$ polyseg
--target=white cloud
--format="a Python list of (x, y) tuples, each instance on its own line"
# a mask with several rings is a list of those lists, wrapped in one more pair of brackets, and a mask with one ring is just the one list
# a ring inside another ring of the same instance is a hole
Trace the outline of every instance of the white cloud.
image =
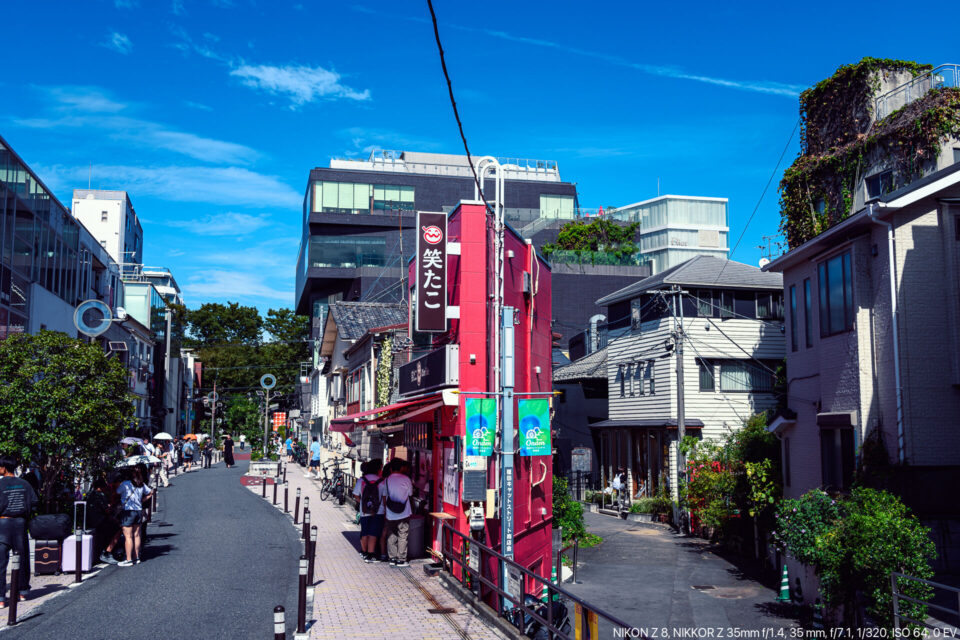
[(204, 104), (191, 101), (184, 101), (184, 104), (189, 107), (199, 110), (211, 112), (213, 111), (213, 108), (209, 106)]
[[(262, 299), (282, 301), (286, 305), (292, 305), (294, 298), (292, 278), (287, 278), (281, 283), (272, 275), (229, 269), (231, 270), (204, 270), (203, 274), (190, 276), (183, 288), (185, 296), (206, 300), (228, 298), (235, 299)], [(283, 288), (278, 288), (279, 283)]]
[(68, 111), (72, 110), (95, 113), (116, 113), (127, 108), (127, 104), (114, 100), (107, 92), (95, 87), (66, 85), (58, 87), (37, 87), (56, 102), (59, 110)]
[(439, 149), (442, 145), (434, 140), (412, 136), (389, 130), (356, 126), (344, 129), (338, 132), (340, 136), (350, 139), (351, 148), (343, 152), (345, 156), (350, 157), (368, 154), (375, 149), (396, 149), (415, 148), (426, 151)]
[(357, 91), (340, 83), (341, 77), (338, 73), (320, 67), (253, 65), (243, 64), (231, 71), (230, 75), (238, 78), (248, 87), (286, 96), (290, 99), (292, 109), (319, 99), (330, 98), (342, 98), (360, 101), (370, 100), (370, 90)]
[(270, 226), (273, 224), (268, 215), (254, 215), (232, 212), (228, 212), (220, 214), (212, 214), (200, 219), (192, 220), (171, 221), (167, 222), (168, 226), (185, 229), (195, 234), (209, 236), (245, 236)]
[(174, 14), (178, 16), (183, 15), (186, 13), (183, 0), (172, 0), (171, 10)]
[(130, 53), (133, 47), (133, 44), (127, 36), (118, 32), (111, 32), (107, 37), (107, 39), (100, 45), (106, 48), (111, 49), (119, 53), (126, 55)]
[[(172, 201), (205, 203), (228, 206), (285, 208), (299, 211), (302, 205), (303, 196), (277, 177), (257, 173), (243, 168), (233, 167), (219, 168), (200, 166), (151, 166), (93, 165), (94, 181), (104, 189), (115, 188)], [(39, 165), (35, 168), (45, 179), (54, 191), (71, 189), (78, 184), (86, 184), (88, 166), (68, 167), (60, 165), (45, 167)]]

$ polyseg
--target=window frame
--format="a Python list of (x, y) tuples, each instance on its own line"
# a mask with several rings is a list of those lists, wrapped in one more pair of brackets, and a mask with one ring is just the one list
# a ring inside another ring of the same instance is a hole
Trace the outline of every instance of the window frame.
[(718, 297), (719, 301), (719, 315), (720, 319), (735, 318), (735, 296), (733, 291), (721, 290)]
[(790, 320), (790, 340), (791, 352), (796, 352), (798, 349), (798, 345), (799, 341), (797, 333), (797, 312), (798, 308), (796, 292), (796, 285), (790, 285), (789, 290)]
[(804, 323), (805, 345), (807, 349), (812, 348), (813, 344), (813, 323), (812, 300), (812, 287), (810, 278), (803, 279), (804, 313)]
[[(717, 389), (716, 378), (714, 372), (714, 364), (711, 360), (698, 358), (697, 360), (698, 368), (698, 373), (699, 391), (705, 393), (715, 393)], [(708, 380), (708, 386), (704, 385), (705, 380)]]
[[(845, 333), (853, 329), (855, 313), (855, 302), (853, 297), (852, 268), (852, 253), (849, 249), (818, 263), (817, 268), (818, 278), (820, 337), (824, 338)], [(840, 259), (840, 267), (843, 314), (843, 327), (839, 329), (834, 329), (831, 320), (833, 308), (830, 299), (831, 295), (830, 284), (830, 265)]]

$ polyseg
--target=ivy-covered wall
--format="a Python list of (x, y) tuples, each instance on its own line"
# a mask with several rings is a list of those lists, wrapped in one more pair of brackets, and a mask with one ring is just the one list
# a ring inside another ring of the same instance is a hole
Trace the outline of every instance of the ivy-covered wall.
[(902, 61), (865, 58), (856, 64), (841, 66), (833, 76), (802, 93), (800, 97), (801, 152), (791, 167), (786, 170), (780, 184), (781, 227), (792, 249), (850, 216), (864, 178), (879, 170), (893, 169), (893, 179), (885, 186), (889, 191), (907, 184), (934, 167), (944, 140), (960, 135), (960, 90), (952, 88), (936, 89), (880, 121), (873, 122), (874, 99), (882, 88), (895, 86), (931, 69), (930, 65)]

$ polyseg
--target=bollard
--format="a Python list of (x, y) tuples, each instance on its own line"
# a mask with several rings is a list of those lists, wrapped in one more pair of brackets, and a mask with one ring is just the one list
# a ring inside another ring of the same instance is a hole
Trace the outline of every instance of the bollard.
[(288, 483), (284, 479), (284, 513), (290, 513), (288, 508), (289, 504), (289, 488)]
[(20, 565), (20, 556), (17, 552), (12, 552), (10, 564), (11, 570), (10, 599), (8, 603), (9, 612), (8, 613), (8, 625), (15, 625), (17, 622), (17, 610), (19, 599)]
[(283, 606), (279, 605), (274, 608), (274, 640), (286, 640), (285, 611)]
[(303, 504), (304, 512), (305, 514), (309, 509), (309, 497), (305, 495)]
[(577, 567), (578, 559), (579, 539), (575, 537), (574, 544), (573, 553), (573, 557), (572, 580), (573, 584), (577, 584)]
[(561, 549), (556, 555), (556, 563), (555, 572), (556, 578), (554, 581), (555, 584), (562, 584), (562, 561), (563, 553)]
[(310, 541), (309, 540), (310, 511), (305, 507), (303, 517), (303, 524), (302, 539), (306, 542)]
[(283, 480), (286, 485), (287, 479), (287, 468), (285, 465), (283, 468)]
[(266, 496), (266, 493), (267, 477), (263, 475), (261, 485), (262, 483), (262, 496), (265, 500)]
[(273, 505), (276, 506), (277, 504), (277, 494), (279, 479), (279, 475), (278, 475), (274, 482), (273, 489)]
[(293, 523), (296, 525), (298, 522), (299, 511), (301, 492), (301, 488), (298, 487), (296, 491), (296, 495), (294, 515)]
[(83, 534), (82, 530), (75, 530), (76, 546), (75, 571), (75, 583), (82, 583), (82, 564)]
[(283, 460), (279, 461), (278, 460), (277, 473), (276, 475), (279, 476), (281, 472), (282, 466), (282, 461)]
[(308, 561), (306, 557), (301, 555), (299, 565), (299, 580), (298, 601), (297, 624), (297, 634), (305, 633), (306, 613), (306, 598)]
[(308, 556), (309, 560), (308, 573), (309, 584), (312, 585), (315, 581), (314, 572), (316, 551), (318, 532), (317, 526), (313, 525), (310, 530), (310, 537), (308, 547)]

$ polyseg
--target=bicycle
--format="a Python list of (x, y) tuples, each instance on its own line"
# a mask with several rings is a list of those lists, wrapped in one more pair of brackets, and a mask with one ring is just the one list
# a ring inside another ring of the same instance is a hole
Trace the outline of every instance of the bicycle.
[(330, 465), (334, 467), (333, 478), (326, 478), (326, 467), (323, 468), (324, 472), (324, 478), (321, 485), (321, 500), (325, 500), (333, 494), (336, 498), (339, 505), (344, 505), (346, 497), (346, 488), (344, 482), (345, 475), (340, 466), (341, 462), (337, 462)]

